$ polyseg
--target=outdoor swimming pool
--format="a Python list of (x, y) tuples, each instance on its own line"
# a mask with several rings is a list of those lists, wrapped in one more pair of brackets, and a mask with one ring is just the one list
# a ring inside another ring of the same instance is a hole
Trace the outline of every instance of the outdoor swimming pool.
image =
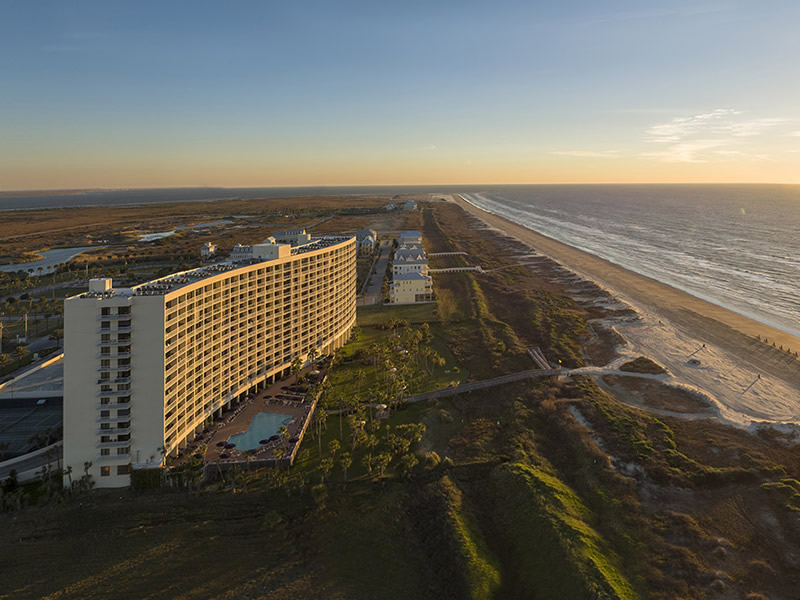
[(287, 425), (292, 422), (293, 417), (287, 414), (266, 412), (260, 412), (254, 417), (248, 430), (242, 433), (236, 434), (230, 437), (228, 441), (234, 444), (236, 449), (243, 451), (260, 448), (260, 440), (267, 439), (271, 436), (277, 434), (281, 425)]

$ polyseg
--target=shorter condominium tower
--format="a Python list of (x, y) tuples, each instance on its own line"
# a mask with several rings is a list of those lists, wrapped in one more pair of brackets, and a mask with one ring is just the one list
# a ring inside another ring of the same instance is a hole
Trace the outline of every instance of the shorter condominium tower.
[(332, 352), (346, 342), (356, 318), (356, 238), (332, 237), (305, 240), (297, 245), (269, 243), (238, 247), (230, 261), (176, 274), (130, 288), (114, 288), (111, 279), (92, 279), (89, 291), (65, 300), (64, 437), (64, 465), (79, 477), (87, 466), (97, 487), (129, 486), (131, 469), (161, 467), (166, 456), (175, 454), (205, 428), (209, 419), (259, 387), (286, 375), (295, 356), (305, 360), (312, 347), (320, 353)]
[(431, 302), (433, 298), (433, 291), (432, 280), (429, 274), (429, 267), (423, 246), (422, 235), (419, 231), (403, 231), (398, 238), (398, 247), (394, 254), (392, 270), (392, 280), (389, 286), (389, 298), (391, 303), (398, 304), (406, 304), (424, 302)]

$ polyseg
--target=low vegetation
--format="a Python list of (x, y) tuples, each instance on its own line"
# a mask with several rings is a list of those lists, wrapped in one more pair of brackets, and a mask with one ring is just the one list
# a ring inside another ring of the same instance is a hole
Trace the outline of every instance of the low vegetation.
[(619, 370), (629, 372), (647, 374), (665, 374), (667, 371), (660, 365), (646, 357), (640, 356), (633, 360), (620, 365)]

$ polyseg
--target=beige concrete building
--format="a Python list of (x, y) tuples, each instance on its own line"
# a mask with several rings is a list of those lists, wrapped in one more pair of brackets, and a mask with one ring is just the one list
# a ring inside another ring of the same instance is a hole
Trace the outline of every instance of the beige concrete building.
[(396, 304), (405, 304), (425, 302), (429, 302), (433, 300), (432, 280), (430, 276), (418, 272), (402, 273), (394, 275), (390, 285), (390, 302)]
[(64, 429), (64, 465), (79, 477), (88, 461), (92, 463), (89, 471), (98, 487), (129, 486), (131, 469), (160, 466), (168, 455), (187, 445), (205, 426), (210, 417), (265, 383), (286, 374), (294, 357), (306, 358), (311, 347), (325, 354), (345, 344), (356, 319), (356, 238), (318, 238), (302, 245), (264, 244), (238, 248), (235, 260), (180, 273), (131, 288), (114, 288), (110, 279), (92, 280), (89, 292), (65, 300)]

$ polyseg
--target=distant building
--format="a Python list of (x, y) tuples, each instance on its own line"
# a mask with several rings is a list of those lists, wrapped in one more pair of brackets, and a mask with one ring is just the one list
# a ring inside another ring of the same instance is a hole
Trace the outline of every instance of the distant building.
[(277, 243), (287, 243), (293, 246), (298, 246), (311, 242), (311, 235), (303, 228), (299, 229), (293, 229), (276, 232), (272, 236)]
[(377, 234), (374, 230), (368, 229), (361, 229), (356, 234), (357, 246), (359, 254), (367, 255), (373, 252), (376, 246), (377, 240)]
[(432, 281), (429, 272), (429, 267), (422, 242), (422, 234), (418, 231), (409, 230), (401, 232), (398, 238), (398, 247), (395, 251), (392, 266), (392, 280), (389, 287), (391, 303), (400, 304), (407, 304), (431, 301), (433, 296)]
[(406, 201), (402, 206), (402, 210), (405, 212), (412, 212), (416, 211), (417, 207), (417, 206), (416, 202), (412, 201)]
[(419, 231), (409, 230), (401, 232), (398, 238), (398, 246), (422, 245), (422, 235)]
[(216, 253), (217, 247), (214, 243), (210, 242), (206, 242), (201, 248), (201, 257), (204, 259), (209, 259), (213, 257)]
[(394, 304), (407, 304), (432, 301), (433, 296), (431, 276), (416, 272), (394, 275), (390, 287), (390, 302)]
[(419, 246), (412, 246), (408, 247), (404, 246), (397, 249), (394, 254), (394, 261), (411, 260), (421, 260), (425, 259), (425, 252)]
[(397, 205), (394, 203), (390, 203), (385, 206), (386, 211), (390, 211), (389, 212), (393, 211), (397, 209)]
[(415, 259), (395, 260), (393, 263), (393, 277), (402, 274), (416, 272), (427, 275), (429, 270), (428, 260), (424, 259)]

